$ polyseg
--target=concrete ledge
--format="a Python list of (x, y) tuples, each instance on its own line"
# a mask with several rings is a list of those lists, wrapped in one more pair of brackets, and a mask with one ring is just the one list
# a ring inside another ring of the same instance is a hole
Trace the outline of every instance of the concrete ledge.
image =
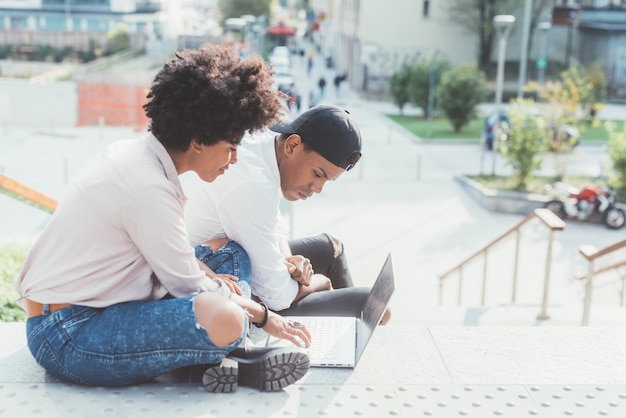
[(551, 198), (545, 195), (510, 191), (500, 191), (484, 187), (483, 185), (465, 176), (456, 176), (455, 180), (486, 209), (498, 212), (511, 213), (526, 215), (530, 213), (535, 209), (542, 208)]
[(234, 394), (213, 394), (205, 392), (199, 382), (187, 374), (171, 375), (169, 379), (123, 388), (84, 387), (64, 383), (50, 377), (36, 364), (25, 346), (24, 324), (0, 323), (0, 338), (3, 342), (0, 352), (0, 417), (146, 416), (219, 417), (248, 416), (371, 416), (469, 416), (473, 417), (500, 416), (514, 417), (527, 416), (553, 417), (566, 415), (625, 417), (626, 413), (626, 327), (421, 327), (405, 320), (378, 329), (358, 366), (353, 370), (312, 369), (300, 382), (276, 393), (264, 393), (243, 387)]

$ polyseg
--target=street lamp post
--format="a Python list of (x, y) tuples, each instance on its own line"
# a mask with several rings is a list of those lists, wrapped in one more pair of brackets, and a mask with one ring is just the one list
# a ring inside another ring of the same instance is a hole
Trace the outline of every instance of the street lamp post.
[(504, 65), (506, 45), (507, 39), (515, 21), (515, 17), (511, 15), (496, 15), (493, 19), (494, 26), (499, 42), (499, 49), (497, 67), (497, 73), (495, 97), (495, 105), (496, 119), (495, 130), (496, 136), (494, 136), (492, 147), (492, 176), (495, 176), (496, 159), (498, 134), (500, 129), (500, 119), (502, 96), (504, 72)]
[(543, 21), (538, 24), (538, 29), (540, 29), (543, 35), (542, 40), (540, 55), (537, 62), (538, 74), (538, 80), (539, 84), (544, 85), (545, 81), (545, 70), (547, 66), (547, 54), (548, 34), (552, 26), (549, 21)]
[(530, 33), (530, 25), (533, 0), (525, 0), (523, 27), (519, 72), (518, 88), (517, 97), (519, 98), (523, 98), (523, 88), (526, 81), (527, 73), (528, 48)]
[(573, 10), (568, 13), (568, 27), (567, 44), (566, 48), (565, 69), (569, 69), (570, 65), (572, 50), (572, 45), (573, 29), (578, 17), (578, 12)]

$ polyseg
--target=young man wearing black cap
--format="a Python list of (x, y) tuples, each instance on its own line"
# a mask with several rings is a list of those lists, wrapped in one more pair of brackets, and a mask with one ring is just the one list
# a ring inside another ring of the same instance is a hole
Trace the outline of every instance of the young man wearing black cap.
[(342, 244), (337, 239), (326, 234), (291, 241), (287, 240), (288, 228), (279, 208), (281, 196), (290, 201), (303, 200), (321, 192), (326, 182), (334, 180), (357, 163), (361, 156), (361, 136), (358, 128), (348, 111), (335, 106), (316, 106), (303, 113), (290, 123), (274, 125), (270, 129), (276, 133), (263, 138), (245, 142), (238, 150), (238, 163), (216, 181), (204, 184), (191, 177), (182, 178), (188, 201), (185, 208), (189, 235), (194, 245), (217, 238), (230, 239), (239, 243), (248, 253), (252, 266), (252, 293), (273, 310), (292, 315), (332, 315), (357, 316), (369, 292), (368, 288), (353, 286)]

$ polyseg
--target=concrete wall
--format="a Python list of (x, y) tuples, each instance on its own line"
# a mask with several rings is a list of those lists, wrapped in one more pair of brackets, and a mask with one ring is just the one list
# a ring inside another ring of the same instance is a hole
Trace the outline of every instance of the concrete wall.
[(35, 127), (76, 126), (78, 113), (78, 92), (76, 83), (70, 82), (35, 83), (28, 80), (4, 78), (0, 78), (0, 124), (21, 125)]
[(0, 125), (39, 127), (49, 129), (56, 127), (91, 126), (102, 124), (110, 126), (127, 126), (142, 129), (149, 125), (142, 106), (146, 103), (147, 86), (116, 84), (93, 82), (58, 82), (36, 83), (29, 80), (0, 78)]

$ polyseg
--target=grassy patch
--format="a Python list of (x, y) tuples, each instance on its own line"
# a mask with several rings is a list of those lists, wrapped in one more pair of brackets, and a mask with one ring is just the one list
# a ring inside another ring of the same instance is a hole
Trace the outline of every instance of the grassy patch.
[[(605, 123), (598, 123), (594, 125), (588, 125), (580, 127), (581, 137), (581, 141), (593, 142), (596, 141), (600, 142), (604, 141), (608, 141), (609, 137), (609, 132), (605, 127)], [(617, 120), (612, 122), (618, 122)]]
[[(429, 124), (428, 120), (420, 116), (409, 115), (387, 114), (387, 117), (422, 139), (431, 139), (433, 140), (442, 139), (464, 141), (480, 141), (485, 118), (475, 118), (458, 133), (455, 133), (451, 124), (444, 118), (435, 118)], [(581, 142), (604, 142), (609, 140), (609, 134), (603, 121), (594, 125), (584, 125), (580, 128), (581, 136)], [(622, 124), (624, 121), (608, 121)]]
[(461, 132), (455, 133), (452, 126), (447, 119), (441, 118), (434, 118), (431, 123), (421, 117), (389, 114), (386, 116), (406, 129), (423, 139), (443, 139), (470, 140), (479, 141), (483, 124), (483, 119), (475, 119), (471, 121), (469, 125), (463, 128)]
[(14, 288), (14, 281), (22, 265), (30, 246), (12, 243), (0, 245), (0, 322), (10, 322), (25, 321), (25, 316), (24, 311), (19, 307), (16, 301), (18, 295)]
[[(486, 187), (491, 189), (511, 191), (516, 191), (514, 178), (510, 176), (472, 175), (468, 175), (467, 177), (481, 184)], [(548, 187), (558, 180), (555, 176), (533, 176), (524, 192), (542, 194), (546, 193)], [(597, 183), (597, 178), (593, 177), (577, 176), (566, 176), (562, 181), (575, 187), (580, 188), (586, 185)]]

